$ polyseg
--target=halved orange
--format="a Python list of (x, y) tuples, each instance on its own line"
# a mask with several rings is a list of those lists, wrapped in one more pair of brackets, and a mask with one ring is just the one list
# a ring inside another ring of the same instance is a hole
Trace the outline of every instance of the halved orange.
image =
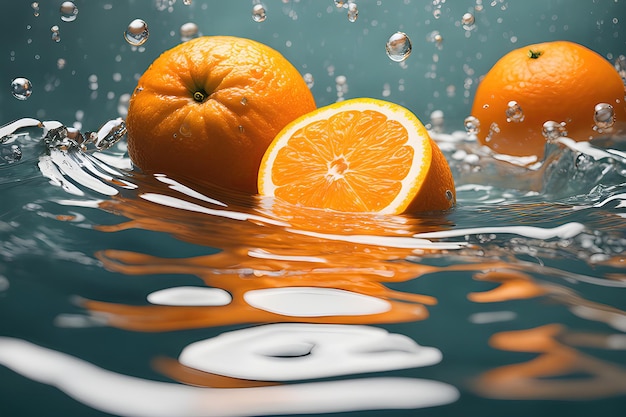
[(453, 177), (446, 159), (423, 125), (413, 113), (400, 105), (377, 99), (359, 98), (340, 102), (315, 110), (296, 119), (280, 131), (266, 151), (261, 162), (258, 180), (258, 190), (261, 195), (273, 197), (294, 205), (346, 212), (370, 212), (386, 214), (448, 210), (455, 204), (455, 190)]

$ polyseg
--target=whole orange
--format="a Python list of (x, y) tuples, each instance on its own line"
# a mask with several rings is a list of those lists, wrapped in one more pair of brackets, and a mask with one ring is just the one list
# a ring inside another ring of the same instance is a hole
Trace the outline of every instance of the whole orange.
[(257, 173), (262, 156), (275, 135), (287, 124), (296, 118), (316, 108), (314, 99), (302, 76), (294, 66), (276, 50), (253, 40), (224, 36), (206, 36), (187, 41), (165, 52), (154, 61), (141, 77), (130, 101), (127, 119), (129, 155), (134, 164), (146, 172), (159, 173), (200, 183), (210, 184), (250, 193), (257, 192)]
[(479, 141), (499, 153), (517, 156), (543, 156), (546, 140), (542, 133), (543, 124), (547, 121), (563, 123), (568, 137), (579, 141), (588, 140), (611, 129), (595, 129), (594, 113), (597, 104), (606, 103), (613, 107), (615, 122), (626, 122), (626, 109), (624, 97), (624, 83), (612, 64), (595, 52), (581, 45), (566, 41), (554, 41), (526, 46), (507, 53), (490, 69), (479, 84), (474, 99), (471, 114), (479, 120), (480, 128), (478, 135)]

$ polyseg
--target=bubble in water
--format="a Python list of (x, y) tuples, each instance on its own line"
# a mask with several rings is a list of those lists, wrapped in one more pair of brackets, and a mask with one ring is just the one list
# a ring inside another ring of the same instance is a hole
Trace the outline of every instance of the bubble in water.
[(524, 120), (525, 116), (521, 107), (516, 101), (509, 101), (507, 105), (505, 112), (507, 118), (507, 122), (511, 122), (518, 123)]
[(11, 84), (11, 90), (14, 97), (20, 100), (26, 100), (31, 96), (32, 92), (32, 83), (27, 79), (22, 77), (18, 77), (13, 80)]
[(60, 31), (59, 26), (55, 25), (51, 27), (52, 36), (52, 40), (56, 42), (60, 42)]
[(475, 18), (473, 14), (468, 12), (462, 16), (461, 22), (463, 29), (468, 30), (468, 31), (474, 29), (475, 25)]
[(148, 26), (146, 22), (141, 19), (134, 19), (128, 26), (124, 34), (126, 41), (130, 44), (134, 46), (139, 46), (145, 43), (148, 39), (149, 35)]
[(387, 55), (392, 61), (399, 62), (403, 61), (408, 58), (412, 50), (411, 42), (409, 38), (405, 33), (401, 32), (396, 32), (389, 38), (386, 44), (386, 51)]
[(62, 69), (64, 68), (66, 64), (66, 60), (63, 58), (59, 58), (57, 61), (57, 67), (58, 69)]
[(13, 144), (6, 146), (0, 146), (0, 164), (5, 163), (9, 164), (17, 162), (21, 160), (23, 154), (21, 149), (19, 145), (15, 144)]
[(615, 68), (620, 75), (624, 83), (626, 84), (626, 56), (624, 55), (620, 55), (615, 59), (614, 64)]
[(185, 42), (186, 41), (190, 40), (198, 36), (198, 27), (195, 23), (191, 22), (184, 23), (186, 24), (181, 25), (180, 30), (181, 41)]
[(74, 21), (77, 17), (78, 9), (74, 3), (70, 1), (65, 1), (60, 5), (61, 20), (68, 22)]
[(444, 114), (442, 110), (435, 110), (431, 112), (430, 117), (431, 128), (436, 132), (441, 132), (443, 131), (444, 123)]
[(32, 6), (34, 16), (37, 17), (39, 16), (39, 4), (38, 2), (34, 2), (32, 3), (31, 4), (31, 8)]
[(357, 20), (358, 16), (359, 13), (358, 8), (356, 3), (352, 1), (349, 1), (347, 7), (348, 11), (347, 15), (348, 19), (350, 22), (354, 22)]
[(335, 5), (338, 9), (339, 8), (345, 7), (346, 4), (345, 0), (334, 0)]
[(313, 88), (314, 84), (314, 78), (312, 74), (310, 73), (305, 73), (303, 76), (303, 78), (305, 82), (309, 89)]
[(612, 128), (615, 122), (614, 110), (613, 106), (607, 103), (600, 103), (595, 106), (594, 113), (594, 120), (595, 124), (594, 129), (600, 132), (604, 130)]
[(426, 40), (429, 42), (435, 43), (438, 48), (441, 49), (443, 40), (443, 38), (439, 31), (435, 30), (434, 30), (427, 35)]
[(255, 22), (263, 22), (267, 19), (266, 10), (263, 4), (259, 3), (253, 6), (252, 13), (252, 17)]
[(553, 121), (546, 121), (543, 125), (542, 129), (542, 133), (545, 138), (549, 141), (554, 141), (561, 137), (567, 136), (566, 126), (564, 122), (560, 123)]
[(476, 135), (480, 130), (480, 123), (479, 119), (475, 117), (470, 115), (470, 116), (466, 117), (464, 121), (464, 126), (466, 130), (469, 135)]
[(188, 6), (192, 4), (192, 0), (183, 0), (183, 4)]

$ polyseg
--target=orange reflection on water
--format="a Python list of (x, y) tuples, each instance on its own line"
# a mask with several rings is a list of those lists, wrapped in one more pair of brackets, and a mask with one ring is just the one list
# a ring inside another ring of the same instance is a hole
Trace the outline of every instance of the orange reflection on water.
[(537, 357), (526, 362), (504, 366), (483, 373), (475, 382), (474, 388), (478, 393), (487, 397), (503, 399), (591, 399), (626, 394), (626, 370), (616, 365), (585, 354), (566, 343), (573, 344), (577, 343), (598, 348), (612, 349), (607, 336), (584, 333), (573, 333), (564, 326), (557, 324), (550, 324), (532, 329), (497, 333), (489, 341), (491, 346), (497, 349), (516, 352), (527, 352), (538, 353)]
[(474, 279), (500, 283), (497, 287), (489, 291), (468, 294), (468, 299), (475, 302), (481, 303), (498, 302), (510, 300), (532, 298), (546, 294), (547, 290), (541, 286), (529, 275), (518, 271), (506, 270), (493, 270), (482, 273), (478, 273), (474, 275)]

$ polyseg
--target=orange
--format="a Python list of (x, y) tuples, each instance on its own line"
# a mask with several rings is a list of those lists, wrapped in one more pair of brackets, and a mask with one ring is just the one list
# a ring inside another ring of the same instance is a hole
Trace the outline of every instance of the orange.
[(252, 40), (225, 36), (213, 36), (193, 39), (166, 51), (155, 60), (140, 78), (130, 101), (127, 119), (129, 155), (134, 164), (146, 172), (159, 173), (250, 193), (256, 193), (257, 172), (261, 158), (272, 139), (290, 121), (316, 108), (314, 99), (302, 76), (292, 64), (276, 50)]
[(446, 210), (455, 204), (455, 191), (453, 178), (445, 157), (416, 116), (408, 110), (396, 104), (376, 99), (359, 98), (340, 102), (318, 109), (297, 119), (285, 127), (269, 146), (262, 160), (259, 172), (258, 188), (261, 195), (274, 197), (290, 204), (346, 212), (368, 212), (388, 214)]
[[(607, 103), (613, 107), (615, 122), (626, 122), (626, 110), (624, 98), (624, 83), (612, 64), (595, 52), (581, 45), (566, 41), (554, 41), (526, 46), (512, 51), (502, 57), (488, 72), (477, 88), (471, 113), (480, 122), (479, 141), (499, 153), (517, 156), (543, 156), (546, 140), (542, 133), (543, 124), (547, 121), (564, 122), (567, 136), (578, 141), (588, 140), (611, 129), (595, 129), (594, 113), (596, 104)], [(521, 113), (515, 113), (513, 105), (507, 113), (511, 100), (521, 108)]]

